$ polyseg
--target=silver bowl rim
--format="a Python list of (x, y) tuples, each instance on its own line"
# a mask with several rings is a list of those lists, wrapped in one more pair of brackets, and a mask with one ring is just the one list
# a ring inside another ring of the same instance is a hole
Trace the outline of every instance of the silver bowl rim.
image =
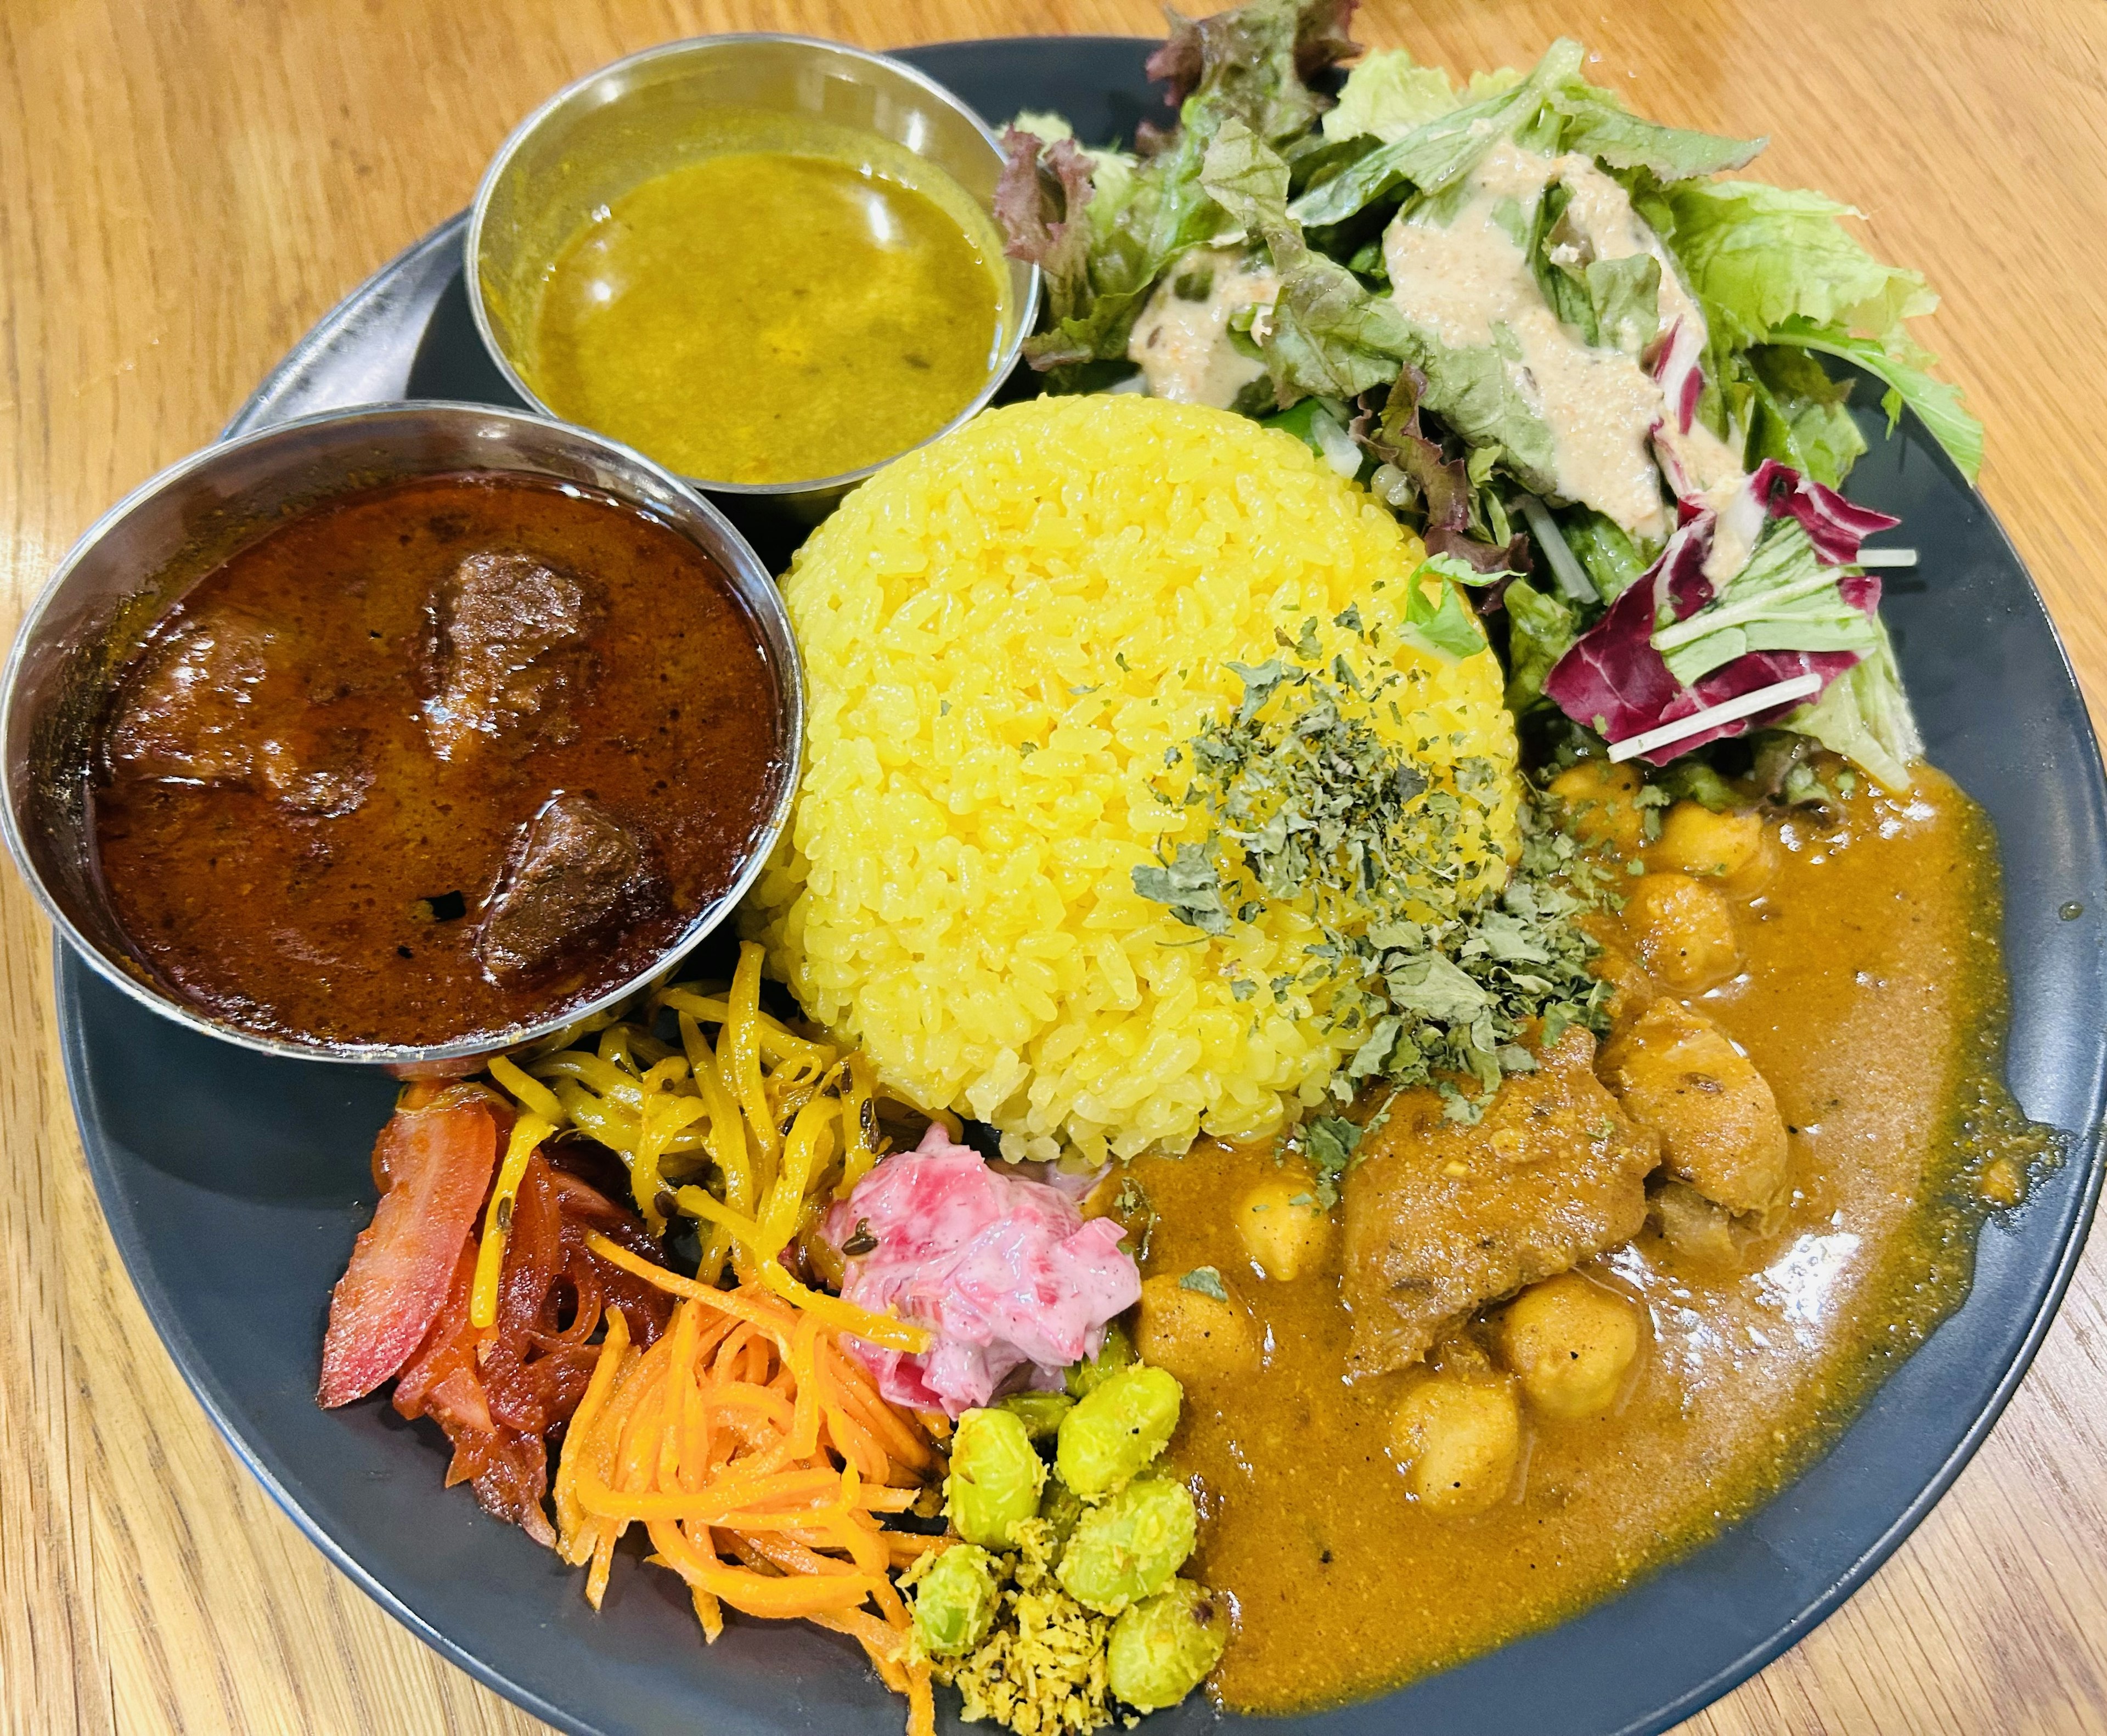
[[(483, 224), (496, 188), (519, 151), (537, 129), (577, 93), (609, 74), (703, 50), (754, 43), (774, 43), (821, 51), (878, 65), (923, 89), (965, 119), (1000, 157), (1004, 153), (999, 137), (978, 113), (948, 87), (919, 69), (894, 56), (836, 41), (790, 33), (734, 32), (678, 39), (633, 52), (573, 79), (537, 105), (509, 134), (484, 171), (473, 200), (463, 250), (464, 279), (472, 318), (487, 352), (507, 384), (534, 412), (555, 421), (568, 419), (546, 403), (520, 374), (492, 330), (483, 299), (479, 266)], [(690, 489), (734, 496), (790, 499), (844, 491), (892, 463), (952, 433), (983, 410), (1014, 370), (1024, 344), (1036, 326), (1042, 282), (1040, 267), (1032, 262), (1013, 337), (1004, 347), (980, 392), (944, 425), (902, 451), (833, 476), (783, 483), (735, 483), (684, 477)]]
[[(557, 1034), (667, 979), (685, 956), (730, 917), (770, 859), (788, 823), (802, 781), (806, 696), (801, 649), (776, 581), (741, 533), (691, 482), (637, 450), (596, 431), (520, 409), (448, 399), (402, 399), (335, 408), (294, 418), (207, 445), (173, 462), (130, 491), (83, 531), (26, 609), (0, 672), (0, 832), (18, 874), (56, 932), (96, 974), (141, 1004), (195, 1032), (253, 1051), (290, 1059), (414, 1068), (503, 1053)], [(318, 427), (436, 412), (503, 421), (578, 437), (654, 474), (724, 537), (729, 566), (747, 566), (789, 651), (779, 675), (788, 759), (775, 801), (733, 883), (641, 970), (609, 992), (530, 1025), (434, 1045), (299, 1042), (252, 1032), (212, 1018), (120, 968), (83, 934), (60, 906), (31, 859), (16, 815), (19, 793), (7, 747), (20, 699), (22, 667), (47, 614), (74, 571), (115, 527), (162, 491), (236, 451)]]

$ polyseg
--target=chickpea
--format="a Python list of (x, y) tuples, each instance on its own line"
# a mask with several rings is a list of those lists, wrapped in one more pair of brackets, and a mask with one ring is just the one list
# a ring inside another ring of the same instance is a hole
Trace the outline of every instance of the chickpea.
[(1651, 973), (1678, 994), (1696, 994), (1733, 977), (1741, 968), (1741, 957), (1731, 903), (1718, 887), (1678, 872), (1647, 873), (1634, 883), (1628, 895), (1623, 919), (1638, 939), (1640, 952)]
[(1423, 1378), (1405, 1393), (1393, 1414), (1390, 1451), (1405, 1473), (1411, 1492), (1431, 1512), (1462, 1516), (1485, 1510), (1506, 1497), (1513, 1483), (1521, 1454), (1521, 1412), (1512, 1380), (1435, 1374)]
[(1329, 1214), (1316, 1202), (1310, 1181), (1291, 1174), (1262, 1181), (1246, 1195), (1236, 1209), (1236, 1227), (1245, 1249), (1269, 1279), (1287, 1282), (1321, 1267), (1331, 1247), (1332, 1223)]
[(1638, 774), (1628, 766), (1611, 765), (1602, 760), (1584, 760), (1557, 775), (1549, 786), (1550, 792), (1566, 804), (1575, 836), (1587, 846), (1605, 848), (1626, 856), (1638, 852), (1643, 841), (1643, 817), (1636, 801), (1643, 783)]
[(1164, 1274), (1146, 1279), (1143, 1283), (1134, 1335), (1134, 1350), (1146, 1363), (1168, 1370), (1182, 1383), (1232, 1379), (1256, 1372), (1260, 1362), (1258, 1338), (1249, 1318), (1234, 1300), (1223, 1301), (1199, 1290), (1184, 1288), (1177, 1276)]
[(1651, 868), (1682, 872), (1710, 881), (1736, 898), (1752, 897), (1768, 879), (1775, 864), (1775, 850), (1760, 816), (1754, 812), (1714, 813), (1697, 802), (1687, 801), (1673, 804), (1665, 816), (1660, 837), (1645, 855)]
[(1502, 1352), (1533, 1406), (1552, 1418), (1573, 1419), (1601, 1414), (1614, 1405), (1640, 1348), (1640, 1328), (1637, 1309), (1628, 1300), (1572, 1272), (1528, 1288), (1506, 1311), (1499, 1328)]

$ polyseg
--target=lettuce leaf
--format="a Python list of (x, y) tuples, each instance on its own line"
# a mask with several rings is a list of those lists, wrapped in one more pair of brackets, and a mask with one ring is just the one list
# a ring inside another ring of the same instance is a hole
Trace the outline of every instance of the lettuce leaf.
[(1305, 251), (1298, 258), (1286, 249), (1274, 249), (1277, 269), (1287, 254), (1271, 325), (1262, 348), (1280, 397), (1288, 401), (1308, 394), (1350, 398), (1395, 379), (1411, 345), (1411, 330), (1392, 301), (1371, 294), (1350, 271), (1320, 253)]
[(1202, 186), (1227, 218), (1249, 236), (1267, 236), (1292, 231), (1287, 204), (1292, 173), (1283, 156), (1252, 127), (1238, 117), (1224, 119), (1208, 146), (1201, 168)]
[(1782, 727), (1807, 736), (1859, 765), (1889, 790), (1899, 792), (1909, 787), (1909, 765), (1922, 757), (1924, 745), (1907, 702), (1885, 625), (1873, 622), (1876, 644), (1863, 660), (1832, 682), (1813, 703), (1799, 708), (1781, 720)]
[(1889, 385), (1881, 401), (1892, 431), (1905, 404), (1916, 414), (1970, 483), (1978, 478), (1983, 457), (1983, 431), (1980, 421), (1968, 410), (1960, 388), (1932, 377), (1925, 369), (1934, 360), (1930, 352), (1906, 338), (1884, 341), (1852, 335), (1836, 326), (1820, 326), (1804, 319), (1790, 319), (1771, 329), (1767, 337), (1772, 344), (1795, 345), (1856, 363)]
[(1306, 395), (1350, 399), (1395, 379), (1412, 333), (1391, 299), (1373, 294), (1345, 267), (1309, 247), (1287, 209), (1289, 171), (1283, 157), (1248, 124), (1233, 118), (1223, 122), (1206, 153), (1201, 178), (1211, 200), (1247, 234), (1264, 237), (1280, 283), (1261, 348), (1283, 408)]
[(1175, 19), (1170, 38), (1149, 60), (1150, 75), (1170, 80), (1172, 99), (1181, 102), (1180, 126), (1144, 162), (1113, 152), (1097, 159), (1067, 139), (1050, 141), (1018, 127), (1010, 130), (995, 205), (1011, 256), (1039, 263), (1045, 275), (1047, 320), (1025, 346), (1034, 368), (1055, 371), (1055, 384), (1080, 384), (1071, 371), (1093, 361), (1123, 359), (1134, 324), (1155, 285), (1187, 252), (1215, 238), (1226, 222), (1200, 183), (1209, 143), (1232, 120), (1265, 137), (1285, 139), (1304, 134), (1328, 102), (1305, 80), (1354, 51), (1344, 28), (1355, 0), (1253, 0), (1253, 3), (1201, 20)]
[(1498, 447), (1473, 448), (1468, 458), (1449, 459), (1440, 442), (1430, 436), (1422, 424), (1418, 406), (1426, 383), (1417, 369), (1406, 363), (1380, 404), (1373, 391), (1365, 396), (1350, 431), (1379, 464), (1368, 482), (1369, 490), (1401, 513), (1417, 512), (1422, 538), (1430, 554), (1450, 558), (1487, 576), (1528, 572), (1531, 567), (1526, 536), (1503, 533), (1496, 540), (1472, 535), (1473, 529), (1490, 531), (1492, 526), (1472, 511), (1481, 478), (1501, 455)]
[(1662, 184), (1743, 167), (1763, 148), (1765, 141), (1732, 139), (1660, 124), (1633, 114), (1612, 94), (1582, 78), (1583, 49), (1570, 39), (1561, 38), (1526, 77), (1516, 83), (1473, 82), (1470, 101), (1459, 106), (1444, 73), (1414, 65), (1405, 57), (1374, 56), (1350, 77), (1338, 109), (1326, 117), (1327, 136), (1337, 140), (1372, 132), (1383, 140), (1381, 146), (1309, 189), (1296, 204), (1295, 216), (1310, 227), (1341, 222), (1404, 186), (1435, 194), (1465, 176), (1497, 140), (1520, 138), (1550, 155), (1563, 150), (1591, 154), (1615, 170), (1643, 173)]
[(1613, 521), (1591, 509), (1581, 508), (1569, 511), (1560, 525), (1567, 546), (1581, 563), (1604, 601), (1613, 602), (1641, 576), (1648, 563), (1623, 529)]
[(1583, 276), (1597, 334), (1596, 341), (1605, 347), (1621, 348), (1635, 357), (1650, 345), (1660, 330), (1659, 295), (1661, 279), (1660, 262), (1651, 253), (1642, 252), (1620, 258), (1593, 259), (1584, 268)]
[(1577, 43), (1562, 38), (1552, 46), (1537, 67), (1517, 85), (1425, 121), (1313, 187), (1296, 201), (1291, 213), (1306, 227), (1340, 222), (1407, 184), (1428, 194), (1439, 192), (1466, 176), (1498, 140), (1513, 138), (1540, 116), (1549, 90), (1578, 80), (1584, 52)]
[(1746, 461), (1754, 463), (1768, 457), (1790, 466), (1833, 489), (1840, 487), (1867, 445), (1847, 407), (1852, 383), (1833, 381), (1818, 362), (1802, 349), (1766, 345), (1745, 352), (1742, 378), (1751, 394), (1744, 417), (1749, 433)]
[(1388, 303), (1403, 329), (1402, 352), (1427, 378), (1425, 406), (1440, 415), (1456, 433), (1474, 446), (1503, 446), (1506, 466), (1528, 489), (1542, 495), (1555, 492), (1556, 446), (1551, 427), (1532, 406), (1517, 383), (1523, 359), (1519, 343), (1504, 326), (1496, 329), (1491, 344), (1452, 348), (1434, 335), (1408, 321)]
[(1508, 653), (1509, 676), (1504, 699), (1508, 709), (1518, 714), (1543, 698), (1544, 680), (1578, 637), (1578, 617), (1572, 606), (1561, 597), (1540, 591), (1525, 581), (1510, 582), (1501, 595), (1509, 622)]
[(1765, 147), (1767, 139), (1740, 140), (1658, 123), (1633, 114), (1609, 91), (1578, 80), (1555, 87), (1548, 93), (1551, 104), (1564, 119), (1561, 148), (1592, 155), (1615, 170), (1642, 170), (1664, 183), (1742, 168)]
[(1047, 311), (1043, 327), (1026, 341), (1026, 356), (1036, 369), (1060, 370), (1124, 357), (1131, 329), (1155, 283), (1183, 254), (1211, 238), (1221, 218), (1197, 185), (1196, 153), (1180, 150), (1140, 168), (1116, 156), (1107, 168), (1067, 137), (1049, 141), (1014, 126), (1004, 135), (1006, 159), (995, 198), (995, 213), (1005, 233), (1007, 254), (1040, 266)]
[(1983, 432), (1956, 388), (1933, 379), (1926, 370), (1934, 358), (1907, 334), (1906, 321), (1934, 310), (1939, 299), (1920, 273), (1880, 263), (1838, 221), (1857, 212), (1822, 195), (1745, 182), (1684, 182), (1644, 198), (1642, 206), (1677, 257), (1707, 314), (1715, 354), (1754, 345), (1793, 345), (1852, 361), (1883, 379), (1890, 388), (1884, 401), (1892, 426), (1904, 403), (1914, 409), (1970, 481), (1979, 469)]
[(1369, 134), (1390, 143), (1420, 125), (1458, 107), (1458, 100), (1447, 73), (1439, 67), (1418, 65), (1406, 51), (1400, 49), (1372, 53), (1352, 70), (1341, 90), (1337, 104), (1323, 119), (1323, 132), (1328, 139), (1345, 140)]
[(1146, 63), (1148, 77), (1168, 83), (1167, 100), (1181, 106), (1183, 128), (1208, 138), (1222, 119), (1234, 116), (1271, 141), (1284, 141), (1304, 133), (1331, 103), (1306, 82), (1327, 69), (1359, 53), (1348, 25), (1359, 0), (1249, 0), (1249, 3), (1195, 20), (1170, 11), (1170, 36)]
[(1564, 182), (1552, 182), (1537, 207), (1533, 233), (1521, 241), (1539, 285), (1561, 322), (1573, 328), (1588, 345), (1622, 348), (1635, 358), (1651, 343), (1659, 328), (1660, 262), (1650, 251), (1614, 258), (1593, 258), (1591, 248), (1566, 247), (1566, 254), (1586, 257), (1585, 264), (1566, 262), (1557, 256), (1570, 237), (1564, 218), (1572, 195)]
[(1426, 382), (1417, 369), (1404, 366), (1382, 404), (1372, 406), (1354, 421), (1352, 430), (1361, 442), (1394, 477), (1380, 469), (1370, 487), (1396, 508), (1419, 507), (1428, 528), (1463, 529), (1469, 523), (1473, 486), (1464, 461), (1447, 460), (1440, 444), (1425, 433), (1418, 409)]
[(1935, 309), (1938, 298), (1919, 273), (1882, 264), (1843, 228), (1837, 219), (1858, 213), (1821, 194), (1748, 182), (1692, 182), (1662, 189), (1659, 201), (1669, 217), (1663, 233), (1713, 322), (1741, 347), (1765, 341), (1765, 333), (1794, 318), (1869, 332), (1885, 339), (1900, 332), (1903, 321)]
[[(1424, 560), (1407, 586), (1407, 605), (1403, 635), (1449, 661), (1459, 661), (1488, 648), (1485, 630), (1474, 610), (1464, 600), (1462, 585), (1482, 583), (1485, 577), (1455, 557), (1435, 555)], [(1425, 585), (1431, 578), (1437, 586), (1434, 597), (1427, 596)]]
[(1464, 94), (1458, 95), (1447, 73), (1439, 67), (1417, 65), (1405, 50), (1372, 52), (1349, 74), (1334, 107), (1323, 116), (1323, 130), (1327, 139), (1338, 141), (1371, 135), (1386, 144), (1467, 102), (1475, 104), (1508, 90), (1521, 82), (1522, 74), (1509, 68), (1472, 74)]

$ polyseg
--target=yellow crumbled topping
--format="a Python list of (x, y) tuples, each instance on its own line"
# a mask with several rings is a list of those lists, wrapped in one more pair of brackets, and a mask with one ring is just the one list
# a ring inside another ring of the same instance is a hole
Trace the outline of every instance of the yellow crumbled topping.
[(1112, 1619), (1092, 1612), (1061, 1588), (1053, 1571), (1062, 1545), (1053, 1526), (1044, 1519), (1018, 1523), (1013, 1533), (1019, 1549), (1001, 1559), (1005, 1580), (1000, 1615), (985, 1641), (962, 1659), (929, 1659), (935, 1677), (959, 1690), (965, 1722), (991, 1719), (1019, 1736), (1085, 1736), (1113, 1722), (1107, 1680), (1106, 1644)]

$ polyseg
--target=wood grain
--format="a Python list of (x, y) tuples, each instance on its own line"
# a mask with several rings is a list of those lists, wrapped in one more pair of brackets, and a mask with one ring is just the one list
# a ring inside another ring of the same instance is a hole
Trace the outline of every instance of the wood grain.
[[(885, 43), (1062, 31), (1154, 33), (1146, 0), (597, 0), (594, 5), (457, 0), (8, 0), (0, 19), (0, 631), (81, 530), (120, 492), (210, 437), (270, 365), (351, 285), (466, 200), (484, 161), (515, 119), (559, 83), (624, 52), (685, 34), (757, 27)], [(12, 875), (0, 876), (0, 1731), (417, 1736), (539, 1728), (398, 1629), (300, 1538), (225, 1451), (177, 1377), (127, 1283), (90, 1191), (67, 1107), (52, 1030), (48, 935)], [(2099, 190), (2107, 184), (2107, 6), (2084, 0), (1627, 0), (1611, 9), (1547, 0), (1371, 0), (1363, 34), (1462, 68), (1530, 59), (1561, 31), (1583, 35), (1598, 56), (1592, 73), (1663, 119), (1772, 137), (1763, 174), (1823, 188), (1862, 207), (1879, 250), (1929, 270), (1948, 299), (1929, 333), (1990, 429), (1983, 487), (2037, 576), (2096, 711), (2107, 699), (2107, 595), (2091, 579), (2107, 532), (2100, 285), (2107, 276)], [(1795, 1651), (1687, 1726), (1709, 1735), (1918, 1732), (2001, 1736), (2107, 1729), (2107, 1258), (2096, 1247), (2019, 1399), (1956, 1488), (1869, 1586)]]

